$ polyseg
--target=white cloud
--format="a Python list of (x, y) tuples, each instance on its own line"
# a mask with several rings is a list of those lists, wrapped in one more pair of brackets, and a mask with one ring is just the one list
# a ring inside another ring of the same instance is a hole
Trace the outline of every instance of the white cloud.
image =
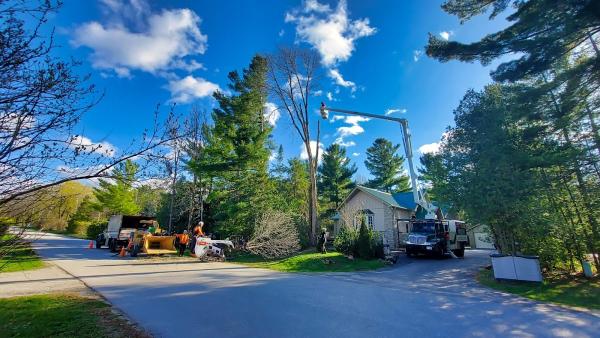
[[(300, 158), (303, 160), (308, 160), (308, 153), (305, 145), (304, 143), (300, 145)], [(311, 152), (314, 156), (316, 152), (317, 148), (317, 142), (311, 140), (310, 142), (310, 146)], [(321, 161), (322, 156), (324, 151), (322, 142), (318, 144), (319, 154), (318, 161)]]
[(285, 30), (283, 29), (281, 29), (278, 34), (279, 37), (281, 37), (285, 34)]
[(270, 102), (266, 102), (264, 108), (264, 116), (266, 117), (268, 121), (271, 126), (275, 126), (277, 122), (280, 117), (280, 111), (279, 109), (274, 103)]
[(336, 122), (336, 121), (345, 119), (346, 117), (342, 115), (333, 115), (330, 121), (331, 122)]
[(330, 69), (328, 73), (329, 76), (333, 79), (334, 79), (336, 84), (341, 86), (344, 87), (350, 88), (353, 93), (356, 89), (356, 85), (353, 81), (345, 80), (337, 69)]
[(361, 116), (357, 116), (353, 115), (354, 116), (349, 116), (345, 117), (345, 123), (356, 125), (361, 122), (365, 122), (370, 121), (370, 118), (365, 117)]
[(357, 152), (353, 152), (352, 155), (355, 157), (359, 156), (361, 154)]
[(323, 5), (316, 1), (305, 1), (302, 14), (298, 10), (286, 13), (285, 22), (296, 23), (296, 33), (299, 39), (312, 45), (320, 54), (322, 58), (322, 63), (326, 66), (332, 66), (341, 61), (347, 61), (350, 57), (355, 47), (354, 43), (357, 39), (375, 34), (376, 29), (369, 26), (370, 23), (368, 18), (356, 20), (352, 20), (348, 19), (347, 5), (345, 0), (340, 0), (336, 9), (332, 10), (328, 5)]
[(449, 132), (444, 132), (442, 135), (440, 142), (436, 142), (427, 144), (425, 144), (419, 147), (418, 150), (421, 154), (426, 154), (430, 153), (433, 154), (437, 154), (440, 150), (442, 143), (445, 140), (449, 137)]
[(440, 142), (433, 142), (435, 143), (425, 144), (423, 145), (418, 148), (418, 151), (422, 154), (427, 154), (429, 153), (434, 154), (438, 153), (440, 148), (441, 144)]
[(215, 91), (220, 89), (218, 85), (199, 77), (197, 78), (189, 75), (181, 79), (169, 81), (167, 88), (170, 90), (172, 96), (171, 100), (175, 102), (186, 103), (191, 101), (196, 98), (211, 96)]
[(345, 141), (346, 137), (358, 135), (364, 132), (364, 128), (358, 123), (362, 122), (366, 122), (371, 119), (365, 117), (359, 116), (345, 116), (344, 119), (344, 123), (348, 124), (348, 126), (337, 127), (337, 133), (338, 137), (336, 138), (335, 142), (343, 146), (352, 146), (356, 144), (352, 141)]
[(115, 146), (108, 142), (104, 141), (95, 143), (90, 139), (84, 136), (78, 135), (74, 135), (69, 140), (69, 147), (76, 150), (81, 152), (94, 153), (104, 156), (109, 157), (114, 157), (117, 150)]
[(340, 0), (335, 10), (326, 4), (322, 4), (315, 0), (306, 0), (302, 9), (296, 9), (286, 13), (285, 22), (296, 24), (296, 36), (298, 40), (308, 43), (320, 54), (322, 64), (330, 70), (329, 75), (339, 85), (350, 88), (353, 92), (356, 86), (354, 82), (345, 80), (335, 67), (341, 62), (347, 61), (351, 56), (355, 48), (355, 41), (360, 38), (376, 34), (376, 28), (370, 26), (370, 22), (368, 18), (353, 20), (349, 18), (346, 0)]
[(321, 4), (316, 0), (307, 0), (306, 2), (305, 0), (304, 12), (308, 12), (307, 13), (312, 11), (322, 13), (328, 12), (331, 10), (328, 4)]
[(324, 93), (323, 92), (322, 90), (318, 90), (314, 92), (313, 91), (313, 96), (320, 96)]
[(385, 111), (385, 115), (388, 116), (395, 113), (399, 113), (403, 114), (407, 112), (407, 109), (402, 109), (390, 108)]
[(344, 141), (342, 137), (339, 137), (333, 142), (336, 143), (342, 147), (349, 147), (354, 146), (357, 144), (353, 141)]
[(76, 46), (86, 46), (93, 50), (91, 58), (93, 68), (113, 70), (118, 76), (129, 77), (132, 69), (155, 73), (161, 70), (180, 69), (188, 70), (193, 69), (200, 69), (201, 65), (196, 61), (188, 58), (205, 53), (207, 46), (207, 36), (201, 33), (199, 26), (201, 18), (189, 9), (176, 9), (164, 10), (159, 13), (151, 13), (150, 8), (146, 2), (141, 0), (133, 0), (126, 2), (115, 0), (103, 0), (104, 11), (108, 18), (106, 24), (95, 21), (88, 22), (76, 27), (71, 43)]
[(327, 92), (326, 96), (328, 100), (332, 101), (334, 100), (333, 98), (333, 94), (331, 92)]
[(448, 41), (450, 37), (454, 34), (453, 31), (443, 31), (439, 33), (440, 37), (445, 40)]
[(419, 61), (419, 60), (423, 53), (421, 50), (414, 50), (413, 53), (413, 59), (415, 62)]

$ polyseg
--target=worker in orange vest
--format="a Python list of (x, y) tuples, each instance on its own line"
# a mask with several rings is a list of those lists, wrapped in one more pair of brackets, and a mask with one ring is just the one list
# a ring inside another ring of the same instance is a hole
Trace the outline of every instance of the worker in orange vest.
[(178, 234), (177, 236), (178, 240), (178, 247), (179, 255), (180, 257), (184, 255), (185, 250), (189, 242), (189, 236), (187, 230), (184, 230), (182, 234)]

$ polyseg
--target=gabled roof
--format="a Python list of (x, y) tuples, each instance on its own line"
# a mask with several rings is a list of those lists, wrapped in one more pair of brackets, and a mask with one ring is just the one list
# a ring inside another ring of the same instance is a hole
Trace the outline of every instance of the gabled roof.
[(406, 208), (413, 210), (417, 207), (417, 203), (414, 201), (414, 197), (412, 192), (403, 192), (401, 193), (396, 193), (392, 194), (393, 197), (396, 202), (400, 205)]
[(379, 190), (357, 185), (353, 191), (347, 197), (342, 204), (345, 204), (346, 201), (356, 194), (356, 192), (361, 191), (377, 199), (390, 206), (403, 209), (415, 210), (416, 204), (413, 199), (412, 193), (398, 193), (392, 194), (385, 192)]

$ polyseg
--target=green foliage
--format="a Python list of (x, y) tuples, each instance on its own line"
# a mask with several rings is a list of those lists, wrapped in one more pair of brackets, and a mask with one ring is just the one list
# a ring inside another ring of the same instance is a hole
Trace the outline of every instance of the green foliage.
[(86, 234), (88, 239), (94, 239), (100, 234), (107, 228), (108, 222), (102, 222), (98, 223), (93, 223), (88, 226), (86, 230)]
[(356, 166), (350, 163), (350, 159), (346, 155), (346, 149), (335, 143), (326, 148), (322, 157), (322, 161), (318, 169), (318, 179), (317, 184), (319, 193), (326, 210), (326, 216), (332, 216), (335, 211), (343, 200), (354, 186), (351, 178), (357, 170)]
[(70, 234), (77, 234), (79, 235), (86, 234), (88, 228), (92, 222), (91, 221), (83, 220), (77, 220), (71, 219), (68, 224), (67, 229), (66, 227), (66, 232)]
[(343, 226), (334, 240), (334, 248), (345, 255), (350, 255), (367, 260), (377, 258), (384, 258), (383, 245), (381, 238), (377, 233), (367, 227), (364, 218), (364, 216), (359, 229)]
[(403, 168), (404, 158), (397, 153), (401, 145), (393, 145), (389, 140), (382, 138), (376, 139), (371, 147), (367, 148), (367, 160), (364, 162), (366, 167), (374, 178), (369, 181), (367, 185), (372, 188), (389, 192), (405, 192), (411, 189), (408, 176), (403, 173)]
[(263, 114), (266, 97), (266, 82), (267, 62), (264, 57), (255, 56), (248, 69), (244, 69), (242, 77), (236, 70), (229, 74), (231, 96), (217, 91), (214, 96), (220, 106), (212, 112), (213, 127), (205, 127), (206, 144), (202, 154), (191, 160), (187, 165), (195, 174), (209, 176), (213, 184), (212, 189), (208, 197), (214, 222), (214, 230), (224, 236), (236, 234), (248, 237), (252, 234), (253, 225), (258, 215), (271, 208), (274, 191), (273, 182), (269, 179), (267, 169), (270, 152), (269, 136), (271, 129)]
[[(448, 0), (442, 7), (447, 12), (455, 15), (463, 21), (483, 13), (492, 7), (491, 18), (501, 13), (512, 3), (517, 10), (508, 16), (510, 24), (507, 28), (484, 37), (479, 41), (467, 44), (454, 41), (447, 41), (430, 34), (427, 54), (442, 61), (457, 60), (470, 62), (479, 60), (484, 66), (505, 55), (515, 54), (520, 56), (500, 64), (492, 74), (493, 78), (498, 81), (513, 81), (522, 79), (528, 76), (541, 74), (553, 68), (555, 61), (572, 51), (574, 47), (583, 43), (589, 38), (589, 32), (597, 32), (600, 27), (598, 16), (600, 6), (597, 1), (509, 0)], [(597, 78), (600, 73), (596, 67), (589, 67), (590, 74), (589, 79)]]
[(113, 182), (103, 179), (99, 180), (99, 187), (94, 188), (94, 195), (98, 201), (95, 204), (96, 209), (111, 214), (137, 215), (141, 209), (135, 200), (135, 191), (132, 186), (139, 166), (129, 159), (116, 167), (112, 174), (113, 178)]
[(373, 233), (366, 225), (366, 223), (363, 217), (359, 228), (357, 242), (357, 253), (359, 257), (366, 259), (373, 258), (374, 256), (374, 248)]
[(334, 246), (335, 250), (344, 254), (345, 255), (350, 255), (357, 256), (357, 247), (358, 231), (354, 228), (344, 226), (340, 230), (334, 240)]

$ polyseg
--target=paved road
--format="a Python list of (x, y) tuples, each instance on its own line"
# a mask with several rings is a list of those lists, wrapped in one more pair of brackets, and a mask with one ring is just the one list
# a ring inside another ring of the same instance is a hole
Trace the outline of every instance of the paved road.
[(509, 337), (600, 337), (600, 315), (545, 305), (479, 287), (472, 280), (473, 272), (487, 260), (485, 251), (468, 251), (464, 260), (437, 260), (421, 258), (404, 258), (392, 268), (374, 272), (316, 275), (279, 273), (266, 270), (249, 268), (226, 263), (164, 262), (150, 259), (138, 260), (114, 257), (106, 250), (87, 249), (88, 242), (49, 234), (35, 242), (34, 246), (41, 255), (80, 278), (153, 334), (160, 337)]

